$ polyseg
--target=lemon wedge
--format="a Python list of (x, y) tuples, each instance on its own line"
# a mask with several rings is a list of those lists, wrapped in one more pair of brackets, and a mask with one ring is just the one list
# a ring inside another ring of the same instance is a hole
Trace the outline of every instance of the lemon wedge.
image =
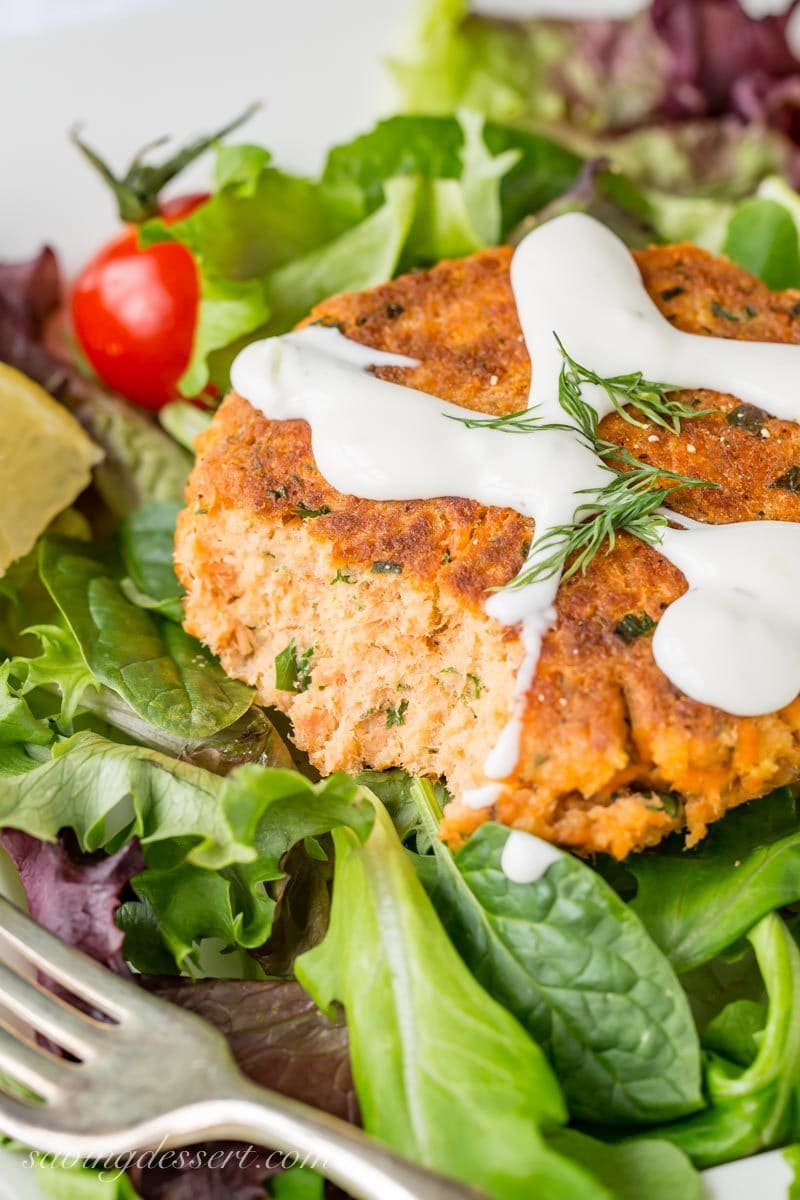
[(0, 577), (10, 564), (28, 552), (52, 519), (71, 504), (90, 482), (92, 468), (103, 456), (103, 452), (84, 432), (78, 422), (41, 387), (10, 366), (0, 363)]

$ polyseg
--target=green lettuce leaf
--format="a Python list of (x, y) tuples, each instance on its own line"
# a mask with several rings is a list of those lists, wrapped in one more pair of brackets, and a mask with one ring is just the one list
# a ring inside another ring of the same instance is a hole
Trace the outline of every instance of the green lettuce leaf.
[(558, 1086), (540, 1049), (514, 1020), (474, 980), (448, 940), (384, 809), (375, 798), (375, 826), (365, 843), (343, 830), (333, 831), (336, 854), (333, 908), (329, 931), (323, 943), (296, 962), (297, 977), (324, 1010), (341, 1000), (347, 1016), (354, 1076), (365, 1128), (405, 1155), (488, 1192), (496, 1200), (528, 1200), (534, 1194), (548, 1200), (593, 1200), (610, 1196), (589, 1174), (549, 1149), (540, 1132), (563, 1123), (566, 1114)]
[(268, 1194), (272, 1200), (324, 1200), (325, 1188), (323, 1177), (310, 1168), (298, 1166), (290, 1169), (275, 1178), (270, 1185)]
[(180, 387), (187, 396), (201, 392), (210, 378), (224, 390), (233, 353), (249, 338), (286, 332), (321, 300), (342, 291), (363, 289), (391, 278), (398, 271), (470, 253), (500, 240), (512, 217), (550, 200), (573, 180), (580, 160), (545, 137), (484, 125), (482, 117), (467, 112), (443, 120), (399, 118), (379, 123), (372, 132), (332, 151), (320, 181), (301, 180), (274, 169), (265, 152), (254, 146), (222, 147), (217, 170), (218, 187), (211, 199), (180, 222), (149, 221), (140, 231), (143, 244), (175, 239), (187, 247), (197, 262), (201, 284), (200, 310), (192, 359)]
[(706, 963), (738, 941), (767, 913), (800, 900), (800, 828), (792, 790), (781, 789), (735, 810), (713, 826), (705, 840), (693, 851), (686, 851), (680, 838), (670, 838), (656, 851), (633, 856), (624, 864), (639, 886), (631, 906), (678, 972), (685, 972)]
[(579, 157), (548, 137), (483, 121), (467, 108), (455, 116), (398, 116), (381, 121), (372, 131), (330, 151), (322, 179), (331, 187), (361, 194), (367, 212), (383, 201), (385, 182), (397, 176), (415, 176), (426, 182), (418, 217), (405, 250), (404, 265), (414, 266), (444, 257), (444, 243), (418, 238), (419, 232), (435, 222), (429, 210), (460, 209), (463, 245), (462, 254), (499, 241), (525, 216), (537, 212), (571, 186), (582, 163)]
[(46, 1156), (36, 1156), (34, 1177), (37, 1188), (52, 1200), (138, 1200), (138, 1194), (125, 1174), (116, 1170), (97, 1170), (89, 1167), (68, 1165), (56, 1159), (51, 1159)]
[[(800, 1023), (796, 1020), (800, 994), (800, 951), (786, 925), (776, 913), (763, 918), (749, 935), (768, 994), (767, 1021), (757, 1038), (757, 1054), (746, 1066), (707, 1050), (705, 1081), (710, 1103), (704, 1112), (652, 1131), (647, 1135), (667, 1139), (683, 1151), (699, 1167), (708, 1167), (740, 1158), (796, 1140), (800, 1134)], [(730, 1048), (732, 1038), (730, 1024), (723, 1042)], [(738, 1057), (743, 1042), (738, 1035), (735, 1039)]]
[(164, 406), (159, 412), (158, 416), (161, 427), (181, 446), (193, 454), (196, 438), (209, 427), (212, 419), (211, 412), (187, 401), (175, 400)]
[(208, 938), (219, 938), (225, 946), (258, 947), (268, 938), (276, 902), (264, 891), (263, 883), (283, 878), (282, 859), (297, 842), (324, 834), (340, 821), (349, 825), (357, 839), (368, 835), (374, 812), (351, 781), (339, 776), (314, 785), (294, 771), (245, 765), (225, 778), (138, 746), (119, 745), (86, 731), (54, 746), (52, 758), (19, 775), (0, 774), (0, 827), (20, 829), (44, 841), (54, 841), (61, 830), (70, 828), (85, 853), (115, 847), (135, 836), (141, 842), (148, 870), (132, 881), (142, 906), (126, 905), (122, 922), (131, 944), (126, 951), (133, 962), (194, 971), (196, 943)]
[(59, 721), (63, 729), (71, 730), (74, 719), (88, 691), (98, 691), (99, 685), (80, 653), (77, 643), (69, 630), (55, 624), (30, 626), (25, 632), (36, 637), (41, 644), (41, 653), (31, 657), (18, 656), (8, 662), (8, 673), (20, 680), (18, 691), (23, 697), (38, 688), (57, 688), (61, 696)]
[(549, 1137), (550, 1144), (561, 1153), (584, 1166), (619, 1200), (689, 1200), (702, 1200), (704, 1193), (700, 1176), (685, 1155), (676, 1147), (664, 1140), (646, 1139), (607, 1144), (572, 1129), (565, 1129)]
[(37, 746), (48, 746), (54, 739), (54, 731), (47, 720), (35, 716), (25, 698), (10, 686), (8, 675), (11, 664), (7, 662), (0, 670), (0, 747), (12, 747), (18, 745), (29, 744)]
[[(544, 1048), (564, 1090), (571, 1115), (588, 1122), (642, 1124), (676, 1117), (701, 1107), (699, 1043), (686, 998), (670, 966), (633, 913), (594, 870), (564, 852), (536, 884), (517, 885), (506, 878), (501, 867), (502, 852), (509, 835), (507, 828), (488, 822), (454, 856), (440, 840), (433, 841), (434, 857), (415, 860), (439, 915), (464, 960), (487, 991), (527, 1028)], [(420, 806), (435, 831), (435, 804), (425, 783), (414, 784)]]
[(103, 500), (115, 517), (122, 517), (150, 501), (181, 502), (187, 476), (192, 464), (191, 456), (147, 416), (116, 395), (109, 394), (75, 375), (69, 386), (66, 402), (88, 433), (105, 450), (105, 457), (94, 471), (93, 478)]
[[(40, 545), (39, 573), (76, 641), (84, 661), (95, 680), (118, 693), (144, 720), (187, 739), (207, 737), (232, 723), (250, 707), (253, 690), (227, 677), (212, 654), (178, 625), (132, 602), (122, 588), (123, 571), (112, 550), (62, 537), (46, 537)], [(166, 588), (162, 544), (157, 563), (147, 564), (149, 585)], [(144, 559), (140, 553), (134, 565), (129, 533), (127, 554), (144, 582)]]
[(783, 1149), (783, 1156), (793, 1173), (793, 1179), (790, 1185), (786, 1200), (800, 1200), (800, 1145), (794, 1145)]
[(338, 292), (360, 290), (392, 278), (413, 222), (419, 187), (415, 179), (398, 179), (386, 183), (386, 200), (379, 209), (331, 242), (280, 267), (263, 282), (269, 313), (264, 332), (268, 334), (282, 333), (298, 322), (316, 303)]

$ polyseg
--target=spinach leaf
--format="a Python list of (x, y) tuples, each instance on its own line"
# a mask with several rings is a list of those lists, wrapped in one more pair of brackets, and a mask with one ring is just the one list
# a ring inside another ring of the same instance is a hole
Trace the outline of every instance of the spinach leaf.
[(762, 279), (770, 288), (776, 290), (800, 286), (800, 245), (797, 228), (791, 215), (783, 205), (772, 199), (754, 197), (741, 202), (731, 218), (723, 252), (734, 261)]
[(728, 952), (681, 976), (681, 983), (687, 994), (696, 1024), (701, 1035), (713, 1020), (728, 1006), (737, 1001), (748, 1000), (762, 1003), (767, 999), (762, 978), (750, 942), (744, 941), (739, 943)]
[(639, 885), (632, 907), (678, 972), (688, 971), (707, 962), (742, 938), (762, 916), (780, 907), (800, 900), (800, 827), (791, 790), (781, 789), (726, 814), (725, 820), (715, 824), (699, 848), (686, 852), (681, 838), (671, 837), (655, 852), (632, 856), (625, 865)]
[(234, 721), (249, 708), (253, 691), (244, 685), (227, 677), (209, 651), (175, 624), (130, 602), (120, 586), (120, 564), (100, 547), (62, 537), (47, 537), (41, 542), (39, 565), (41, 577), (78, 643), (82, 655), (95, 680), (117, 692), (144, 720), (188, 739), (208, 737)]
[(746, 1068), (757, 1056), (759, 1039), (766, 1022), (767, 1010), (765, 1005), (757, 1001), (748, 999), (738, 999), (730, 1003), (709, 1024), (703, 1034), (702, 1042), (704, 1049)]
[(175, 524), (181, 505), (167, 502), (153, 502), (127, 515), (120, 524), (118, 538), (127, 576), (123, 583), (129, 582), (133, 585), (135, 600), (139, 606), (157, 610), (180, 624), (183, 618), (181, 599), (183, 591), (175, 574), (173, 559)]
[(561, 1124), (566, 1116), (559, 1088), (540, 1049), (521, 1028), (475, 981), (449, 942), (384, 809), (375, 798), (375, 827), (363, 845), (347, 830), (333, 831), (336, 859), (331, 925), (323, 943), (296, 961), (297, 977), (324, 1010), (339, 999), (345, 1007), (350, 1037), (352, 1067), (365, 1128), (404, 1155), (486, 1191), (497, 1200), (530, 1200), (532, 1194), (568, 1200), (598, 1200), (609, 1195), (588, 1173), (549, 1149), (540, 1130)]
[[(779, 1146), (800, 1136), (800, 1022), (796, 1019), (800, 1000), (800, 952), (785, 923), (774, 913), (764, 917), (749, 935), (765, 983), (769, 1003), (766, 1025), (757, 1038), (757, 1056), (745, 1067), (712, 1051), (707, 1052), (705, 1085), (711, 1104), (701, 1113), (649, 1132), (648, 1136), (665, 1138), (684, 1151), (698, 1167), (708, 1167)], [(728, 1019), (728, 1028), (719, 1045), (741, 1052), (742, 1035), (732, 1036), (732, 1021)]]
[[(455, 856), (437, 839), (433, 844), (435, 859), (416, 859), (422, 879), (447, 930), (464, 960), (487, 991), (519, 1020), (545, 1049), (565, 1092), (571, 1116), (604, 1124), (653, 1122), (682, 1115), (701, 1107), (699, 1045), (687, 1000), (668, 962), (650, 939), (636, 916), (592, 869), (564, 852), (535, 884), (513, 884), (502, 871), (501, 856), (510, 831), (501, 825), (486, 823)], [(428, 785), (418, 781), (414, 784), (421, 808), (435, 828), (435, 811)]]
[[(62, 698), (58, 723), (62, 732), (72, 729), (80, 715), (80, 727), (95, 727), (98, 721), (106, 728), (94, 730), (112, 735), (110, 729), (117, 734), (117, 740), (132, 741), (202, 767), (219, 775), (228, 775), (235, 767), (250, 763), (272, 767), (294, 767), (294, 760), (287, 746), (263, 708), (253, 705), (235, 721), (211, 736), (187, 741), (185, 737), (144, 720), (117, 692), (98, 684), (86, 665), (73, 634), (61, 625), (32, 626), (28, 631), (39, 639), (43, 647), (41, 654), (29, 657), (17, 656), (7, 664), (7, 674), (15, 680), (15, 694), (29, 697), (41, 709), (46, 694), (58, 689)], [(48, 717), (52, 706), (45, 700)]]

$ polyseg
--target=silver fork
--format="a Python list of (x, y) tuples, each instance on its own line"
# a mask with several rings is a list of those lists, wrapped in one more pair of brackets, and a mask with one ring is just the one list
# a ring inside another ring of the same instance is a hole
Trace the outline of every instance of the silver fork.
[[(253, 1084), (241, 1075), (223, 1035), (202, 1019), (141, 990), (55, 938), (8, 901), (0, 897), (0, 946), (25, 965), (19, 969), (0, 961), (0, 1073), (36, 1095), (29, 1099), (0, 1080), (0, 1131), (36, 1149), (52, 1154), (104, 1160), (137, 1150), (173, 1148), (207, 1140), (230, 1139), (267, 1146), (280, 1153), (298, 1156), (360, 1200), (481, 1200), (472, 1189), (410, 1163), (347, 1123)], [(39, 984), (25, 971), (34, 968), (106, 1017), (97, 1021)], [(75, 1057), (75, 1062), (54, 1055), (19, 1031), (19, 1020)]]

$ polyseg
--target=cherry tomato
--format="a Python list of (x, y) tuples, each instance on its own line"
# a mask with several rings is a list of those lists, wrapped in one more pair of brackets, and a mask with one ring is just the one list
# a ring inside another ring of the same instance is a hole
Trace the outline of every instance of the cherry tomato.
[[(72, 320), (81, 347), (96, 373), (111, 388), (142, 407), (157, 410), (178, 395), (177, 384), (190, 360), (198, 312), (199, 284), (195, 263), (189, 251), (179, 243), (165, 242), (141, 250), (136, 227), (128, 227), (90, 259), (76, 281), (71, 297)], [(207, 194), (194, 194), (176, 198), (159, 206), (159, 215), (168, 223), (185, 217), (208, 199)]]

